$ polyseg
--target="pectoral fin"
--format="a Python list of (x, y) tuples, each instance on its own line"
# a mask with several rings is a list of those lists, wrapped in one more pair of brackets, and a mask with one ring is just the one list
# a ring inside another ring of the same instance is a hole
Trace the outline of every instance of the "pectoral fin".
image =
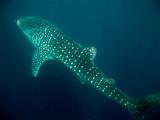
[(34, 77), (37, 77), (39, 70), (43, 63), (48, 60), (54, 59), (55, 58), (48, 53), (48, 52), (41, 49), (36, 49), (33, 55), (32, 62), (32, 73)]

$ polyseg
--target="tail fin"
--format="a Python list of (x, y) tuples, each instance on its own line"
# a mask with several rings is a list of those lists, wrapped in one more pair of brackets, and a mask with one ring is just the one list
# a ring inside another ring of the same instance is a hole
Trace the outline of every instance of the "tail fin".
[(131, 107), (128, 107), (128, 108), (130, 112), (133, 116), (135, 119), (136, 120), (143, 120), (145, 112), (150, 109), (156, 106), (160, 105), (160, 92), (152, 95), (145, 96), (140, 98), (133, 99), (136, 101), (136, 106), (135, 108)]

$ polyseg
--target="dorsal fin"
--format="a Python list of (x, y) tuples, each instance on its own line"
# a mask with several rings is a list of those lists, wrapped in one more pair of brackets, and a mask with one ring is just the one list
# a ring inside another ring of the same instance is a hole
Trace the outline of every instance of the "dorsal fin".
[(96, 48), (92, 46), (87, 48), (86, 48), (88, 52), (90, 55), (90, 60), (94, 60), (94, 59), (96, 56)]

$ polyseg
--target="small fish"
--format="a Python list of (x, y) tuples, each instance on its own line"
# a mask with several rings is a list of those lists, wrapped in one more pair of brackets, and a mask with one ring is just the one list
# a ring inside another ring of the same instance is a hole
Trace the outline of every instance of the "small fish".
[(86, 83), (92, 86), (106, 96), (111, 99), (123, 106), (127, 108), (136, 120), (143, 120), (145, 111), (155, 106), (160, 105), (160, 93), (158, 93), (151, 95), (138, 98), (136, 98), (130, 97), (123, 92), (116, 86), (115, 81), (112, 77), (106, 76), (99, 68), (95, 66), (94, 61), (94, 59), (96, 55), (96, 48), (94, 47), (89, 47), (87, 48), (73, 41), (68, 37), (55, 25), (49, 21), (44, 19), (44, 18), (36, 16), (32, 16), (30, 17), (26, 17), (18, 19), (17, 22), (18, 27), (21, 29), (35, 48), (32, 61), (32, 72), (35, 78), (37, 76), (40, 68), (45, 61), (50, 60), (58, 60), (72, 70), (79, 79), (83, 85), (84, 84)]

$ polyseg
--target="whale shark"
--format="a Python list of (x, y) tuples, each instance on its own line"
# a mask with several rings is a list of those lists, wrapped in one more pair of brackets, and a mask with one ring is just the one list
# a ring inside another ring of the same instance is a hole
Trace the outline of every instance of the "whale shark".
[(96, 56), (96, 48), (92, 46), (90, 47), (85, 47), (74, 41), (63, 33), (56, 25), (49, 21), (41, 17), (37, 16), (28, 16), (30, 17), (19, 18), (17, 21), (17, 25), (20, 29), (25, 35), (35, 48), (35, 50), (33, 54), (32, 63), (32, 73), (34, 77), (37, 77), (40, 69), (44, 62), (48, 61), (49, 60), (58, 60), (74, 72), (82, 84), (88, 84), (98, 90), (98, 91), (114, 101), (127, 108), (132, 115), (135, 120), (140, 120), (144, 119), (144, 115), (147, 110), (156, 106), (160, 105), (160, 92), (154, 93), (155, 94), (139, 97), (131, 97), (126, 94), (121, 90), (119, 89), (115, 83), (115, 79), (112, 78), (112, 77), (105, 74), (94, 64), (94, 59)]

